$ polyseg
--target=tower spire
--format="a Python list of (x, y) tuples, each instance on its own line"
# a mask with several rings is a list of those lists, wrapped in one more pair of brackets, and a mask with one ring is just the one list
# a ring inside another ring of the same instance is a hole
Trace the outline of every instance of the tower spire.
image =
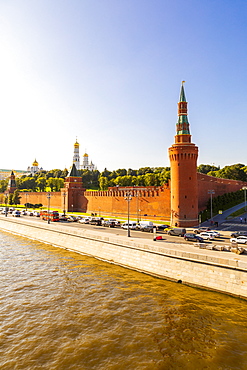
[(187, 114), (188, 116), (187, 103), (184, 90), (184, 85), (185, 81), (182, 81), (181, 89), (180, 94), (180, 98), (178, 104), (178, 121), (176, 127), (177, 135), (190, 135), (189, 124)]

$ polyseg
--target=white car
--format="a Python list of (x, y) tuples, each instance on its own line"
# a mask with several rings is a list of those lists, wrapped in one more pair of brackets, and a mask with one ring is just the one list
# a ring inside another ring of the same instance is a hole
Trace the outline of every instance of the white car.
[[(136, 222), (134, 222), (130, 221), (129, 224), (129, 229), (135, 230), (137, 225)], [(126, 222), (122, 224), (121, 227), (124, 229), (128, 229), (128, 222)]]
[(218, 231), (212, 230), (206, 232), (209, 233), (213, 234), (215, 238), (217, 238), (221, 237), (221, 235)]
[(215, 238), (213, 234), (209, 232), (203, 232), (199, 234), (200, 237), (206, 240), (213, 240)]
[(246, 244), (247, 244), (247, 236), (239, 236), (235, 238), (231, 238), (230, 241), (231, 243)]
[(89, 224), (90, 218), (83, 218), (77, 221), (80, 223)]

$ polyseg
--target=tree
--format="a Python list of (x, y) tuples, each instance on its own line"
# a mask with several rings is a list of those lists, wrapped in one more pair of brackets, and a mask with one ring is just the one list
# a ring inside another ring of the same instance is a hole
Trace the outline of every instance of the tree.
[(6, 191), (8, 183), (8, 179), (4, 179), (6, 180), (0, 180), (0, 192), (2, 193)]
[(208, 172), (213, 171), (217, 171), (221, 168), (219, 167), (218, 167), (211, 165), (206, 165), (202, 164), (198, 166), (197, 169), (197, 170), (199, 173), (208, 174)]
[(20, 204), (20, 200), (21, 198), (19, 194), (19, 191), (16, 189), (13, 194), (12, 200), (14, 205)]
[(44, 192), (46, 187), (46, 178), (44, 177), (40, 177), (36, 180), (37, 186), (38, 187), (40, 192)]
[(107, 177), (103, 176), (100, 176), (99, 179), (99, 184), (100, 190), (106, 190), (108, 187), (108, 181)]

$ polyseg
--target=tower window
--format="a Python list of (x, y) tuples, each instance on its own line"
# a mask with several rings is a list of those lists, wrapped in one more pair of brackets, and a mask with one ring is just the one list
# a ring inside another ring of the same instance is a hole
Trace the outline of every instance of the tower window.
[(187, 195), (185, 195), (185, 199), (187, 199)]
[(186, 219), (186, 215), (184, 215), (184, 219)]

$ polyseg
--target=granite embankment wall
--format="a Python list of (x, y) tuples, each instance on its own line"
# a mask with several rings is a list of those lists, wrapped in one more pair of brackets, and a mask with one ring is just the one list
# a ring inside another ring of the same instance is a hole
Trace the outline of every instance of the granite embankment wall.
[(247, 299), (247, 255), (236, 255), (230, 252), (224, 252), (205, 250), (199, 249), (187, 244), (179, 244), (141, 239), (129, 238), (104, 232), (71, 227), (56, 223), (49, 224), (34, 220), (28, 220), (7, 218), (0, 216), (0, 229), (9, 232), (67, 249), (97, 258), (145, 273), (182, 282), (186, 284), (214, 290), (242, 297)]

